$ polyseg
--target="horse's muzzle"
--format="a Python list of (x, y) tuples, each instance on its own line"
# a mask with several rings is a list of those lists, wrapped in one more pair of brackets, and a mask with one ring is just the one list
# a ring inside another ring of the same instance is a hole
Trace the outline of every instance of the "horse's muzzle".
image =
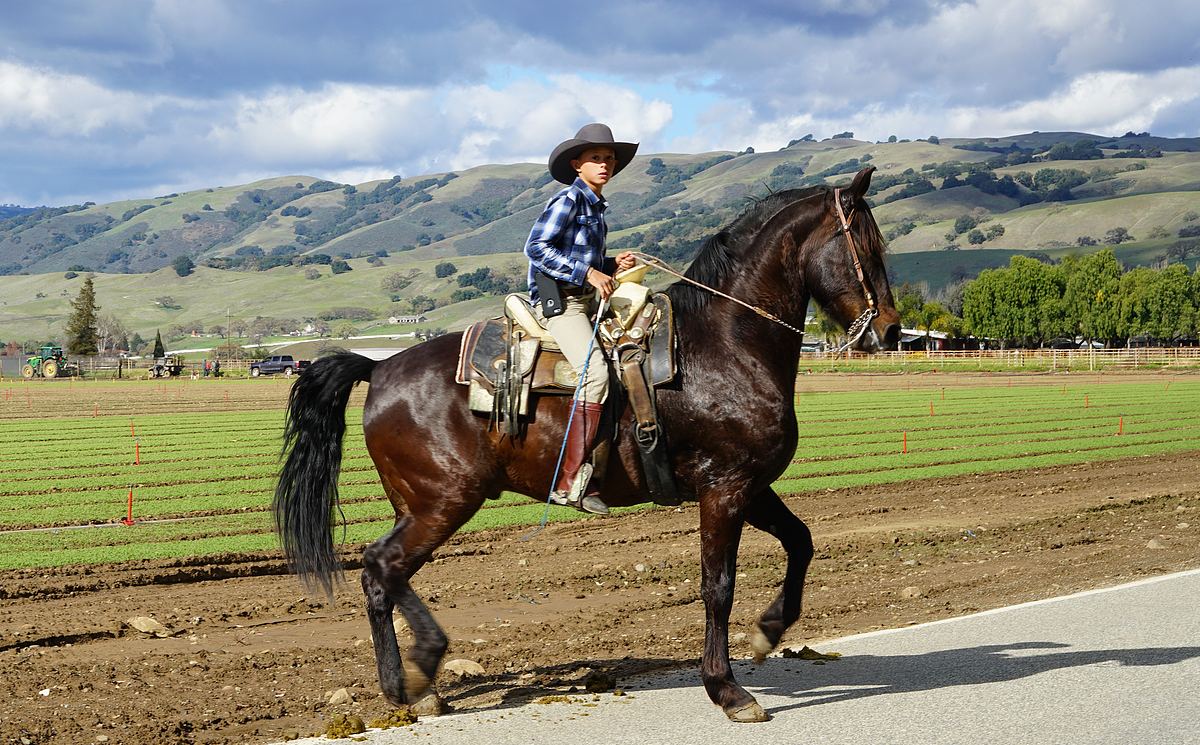
[(899, 321), (890, 321), (877, 317), (870, 325), (869, 329), (863, 335), (855, 346), (858, 351), (869, 353), (884, 351), (893, 351), (897, 349), (901, 333), (901, 327)]

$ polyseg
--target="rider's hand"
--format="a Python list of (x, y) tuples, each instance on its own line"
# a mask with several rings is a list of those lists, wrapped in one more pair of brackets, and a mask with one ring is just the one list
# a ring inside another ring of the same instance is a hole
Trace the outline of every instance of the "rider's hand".
[(632, 252), (625, 251), (619, 254), (615, 258), (618, 272), (632, 269), (636, 264), (636, 259)]
[(587, 282), (598, 290), (602, 299), (608, 299), (618, 287), (618, 282), (612, 277), (594, 268), (589, 268), (586, 277)]

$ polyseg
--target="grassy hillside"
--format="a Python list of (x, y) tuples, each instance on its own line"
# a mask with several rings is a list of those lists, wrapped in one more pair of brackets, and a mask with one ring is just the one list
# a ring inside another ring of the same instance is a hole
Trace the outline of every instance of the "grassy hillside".
[[(433, 266), (452, 260), (463, 274), (487, 265), (519, 289), (523, 273), (520, 249), (537, 214), (557, 188), (540, 164), (513, 164), (346, 186), (300, 175), (112, 203), (25, 211), (0, 221), (0, 340), (57, 336), (81, 281), (64, 277), (67, 269), (95, 271), (101, 312), (113, 314), (144, 337), (158, 328), (224, 325), (225, 319), (283, 318), (299, 324), (341, 307), (363, 309), (374, 317), (351, 319), (360, 329), (389, 315), (410, 313), (413, 300), (436, 302), (429, 324), (451, 329), (493, 311), (497, 298), (465, 300), (456, 276), (435, 278)], [(865, 164), (877, 167), (870, 196), (878, 222), (890, 239), (893, 272), (899, 281), (924, 282), (933, 290), (1006, 261), (1014, 252), (1031, 251), (1054, 257), (1097, 249), (1107, 233), (1122, 227), (1129, 233), (1117, 254), (1128, 264), (1159, 264), (1170, 250), (1178, 259), (1182, 241), (1200, 226), (1200, 140), (1159, 138), (1133, 134), (1118, 138), (1059, 132), (1008, 137), (877, 143), (845, 139), (797, 142), (771, 153), (646, 154), (635, 159), (605, 193), (611, 205), (609, 247), (645, 250), (683, 266), (701, 240), (732, 220), (751, 201), (773, 191), (816, 183), (843, 183)], [(413, 274), (408, 285), (395, 292), (382, 290), (383, 279), (399, 271)], [(169, 266), (183, 254), (199, 265), (193, 276), (179, 277)], [(332, 276), (329, 259), (347, 259), (353, 271)], [(1080, 141), (1101, 147), (1079, 156), (1063, 153)], [(1200, 249), (1183, 257), (1193, 264)]]

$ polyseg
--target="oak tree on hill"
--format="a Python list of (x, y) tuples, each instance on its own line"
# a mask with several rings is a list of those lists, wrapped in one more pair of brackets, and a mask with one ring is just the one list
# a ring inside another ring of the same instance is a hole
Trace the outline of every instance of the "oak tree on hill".
[(185, 277), (191, 274), (195, 267), (195, 265), (191, 258), (184, 254), (182, 254), (173, 259), (172, 266), (178, 276)]

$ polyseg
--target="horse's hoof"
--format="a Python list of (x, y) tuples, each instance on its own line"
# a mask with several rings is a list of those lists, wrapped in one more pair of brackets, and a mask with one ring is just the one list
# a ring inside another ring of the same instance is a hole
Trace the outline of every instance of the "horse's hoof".
[(405, 659), (403, 664), (404, 674), (404, 687), (406, 696), (409, 701), (422, 700), (430, 690), (432, 681), (419, 667), (415, 662)]
[(731, 721), (739, 723), (755, 723), (768, 721), (769, 717), (763, 708), (755, 701), (754, 701), (739, 707), (729, 707), (724, 709), (727, 716)]
[(750, 639), (750, 645), (753, 652), (753, 660), (754, 664), (762, 664), (766, 658), (773, 650), (775, 645), (771, 643), (760, 629), (756, 627)]
[(439, 716), (447, 712), (448, 708), (444, 701), (438, 696), (436, 692), (430, 692), (408, 708), (419, 717), (434, 717)]

